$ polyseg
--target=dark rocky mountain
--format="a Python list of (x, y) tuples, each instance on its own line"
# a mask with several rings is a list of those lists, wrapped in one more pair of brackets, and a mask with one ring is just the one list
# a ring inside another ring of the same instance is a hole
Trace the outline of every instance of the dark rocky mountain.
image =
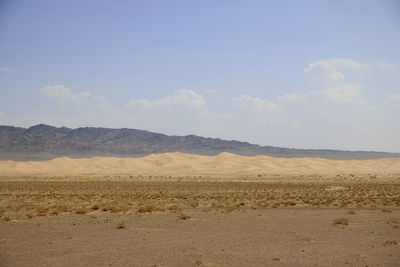
[(364, 159), (381, 158), (400, 157), (400, 153), (371, 152), (355, 151), (325, 150), (295, 149), (256, 145), (245, 142), (223, 140), (216, 138), (206, 138), (194, 135), (182, 136), (173, 136), (136, 129), (116, 129), (88, 127), (73, 129), (62, 127), (61, 128), (40, 124), (27, 129), (18, 127), (6, 126), (0, 126), (0, 160), (45, 160), (61, 156), (76, 157), (108, 156), (127, 157), (138, 157), (154, 153), (177, 152), (190, 153), (208, 155), (215, 155), (222, 152), (229, 152), (242, 155), (264, 155), (282, 157), (318, 157), (332, 159)]

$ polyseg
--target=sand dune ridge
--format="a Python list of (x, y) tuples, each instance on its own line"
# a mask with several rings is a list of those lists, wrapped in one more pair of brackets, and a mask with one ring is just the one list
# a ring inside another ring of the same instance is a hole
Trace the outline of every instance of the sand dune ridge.
[(0, 161), (0, 175), (83, 175), (87, 174), (96, 175), (112, 174), (151, 175), (229, 175), (262, 174), (288, 174), (292, 175), (301, 174), (360, 174), (391, 173), (396, 174), (400, 173), (400, 158), (365, 160), (332, 160), (317, 158), (281, 158), (265, 156), (242, 156), (225, 152), (214, 156), (207, 156), (174, 152), (176, 153), (153, 154), (140, 158), (93, 157), (76, 159), (63, 157), (41, 162), (27, 161), (29, 162)]

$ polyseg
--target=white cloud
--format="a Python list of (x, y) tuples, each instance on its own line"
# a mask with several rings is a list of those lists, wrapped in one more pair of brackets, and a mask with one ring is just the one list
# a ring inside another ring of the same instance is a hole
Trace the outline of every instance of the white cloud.
[(134, 99), (118, 106), (111, 103), (103, 96), (95, 96), (89, 97), (90, 93), (75, 93), (61, 85), (42, 88), (41, 92), (60, 103), (75, 103), (79, 105), (64, 107), (59, 111), (43, 113), (42, 117), (35, 117), (36, 122), (45, 121), (55, 124), (62, 120), (68, 126), (99, 126), (119, 128), (124, 127), (143, 129), (170, 134), (195, 134), (203, 136), (242, 140), (260, 144), (290, 147), (306, 148), (366, 149), (377, 150), (400, 151), (400, 144), (397, 140), (400, 133), (400, 122), (396, 112), (391, 107), (400, 108), (400, 94), (389, 95), (386, 103), (373, 102), (374, 106), (363, 99), (363, 87), (360, 81), (354, 80), (351, 74), (347, 76), (348, 71), (359, 72), (370, 69), (368, 65), (360, 64), (352, 60), (340, 59), (312, 62), (305, 70), (305, 75), (318, 83), (312, 83), (316, 86), (302, 93), (294, 92), (278, 96), (270, 99), (247, 95), (242, 95), (232, 99), (229, 106), (225, 106), (218, 112), (209, 108), (202, 94), (191, 89), (181, 89), (163, 98), (155, 99)]
[(352, 71), (358, 73), (371, 69), (370, 65), (364, 64), (359, 63), (351, 59), (334, 58), (332, 59), (322, 60), (311, 63), (303, 70), (309, 82), (319, 87), (327, 88), (331, 87), (336, 86), (344, 83), (344, 76), (343, 71)]
[(303, 102), (305, 100), (305, 96), (300, 94), (294, 93), (289, 93), (291, 94), (287, 94), (278, 97), (278, 101), (281, 103), (296, 103)]
[(344, 82), (344, 77), (343, 73), (337, 71), (335, 66), (321, 62), (312, 63), (303, 71), (306, 75), (308, 82), (320, 87), (328, 88)]
[[(241, 95), (241, 96), (233, 99), (232, 101), (234, 109), (231, 120), (219, 123), (222, 125), (229, 123), (233, 125), (229, 126), (232, 133), (242, 133), (243, 136), (248, 135), (257, 135), (263, 133), (272, 127), (274, 129), (286, 127), (290, 128), (292, 124), (297, 124), (296, 120), (284, 115), (285, 107), (278, 102), (280, 101), (271, 101), (267, 99), (263, 99), (258, 97), (254, 97), (247, 95)], [(271, 130), (270, 132), (265, 135), (271, 135)]]
[(363, 64), (356, 61), (352, 59), (340, 58), (331, 58), (333, 59), (328, 59), (316, 61), (309, 64), (309, 66), (305, 69), (305, 73), (306, 71), (318, 66), (323, 66), (329, 68), (349, 70), (351, 70), (359, 72), (371, 69), (371, 66), (368, 64)]
[(135, 99), (128, 103), (126, 107), (129, 109), (140, 108), (167, 108), (182, 107), (186, 107), (190, 109), (204, 110), (208, 109), (206, 103), (202, 95), (195, 92), (195, 91), (188, 89), (181, 89), (176, 92), (172, 96), (168, 96), (162, 99), (158, 99), (153, 101), (142, 99)]
[(142, 99), (135, 99), (131, 101), (125, 106), (124, 115), (131, 125), (134, 125), (138, 128), (151, 130), (160, 132), (164, 132), (172, 134), (195, 133), (199, 134), (199, 129), (206, 127), (203, 123), (208, 113), (208, 108), (203, 96), (191, 89), (181, 89), (169, 96), (159, 99), (154, 100)]
[(263, 99), (246, 95), (243, 95), (234, 99), (233, 98), (233, 103), (237, 106), (241, 108), (245, 108), (257, 113), (261, 112), (265, 114), (270, 114), (274, 112), (278, 111), (278, 109), (277, 105), (272, 102), (265, 99)]
[(388, 97), (389, 100), (393, 107), (398, 108), (400, 108), (400, 94), (390, 94)]
[[(356, 62), (345, 60), (341, 62), (328, 60), (328, 61), (309, 66), (306, 73), (323, 82), (325, 86), (301, 93), (291, 93), (276, 97), (276, 99), (264, 99), (247, 95), (233, 99), (233, 104), (241, 109), (230, 123), (240, 125), (232, 133), (238, 133), (239, 137), (246, 136), (248, 140), (258, 143), (282, 146), (310, 148), (362, 149), (400, 151), (400, 144), (389, 145), (395, 139), (391, 137), (395, 131), (400, 135), (399, 129), (392, 126), (400, 123), (399, 119), (390, 112), (384, 112), (385, 108), (372, 106), (365, 101), (362, 94), (362, 87), (360, 83), (345, 82), (345, 75), (327, 63), (334, 63), (339, 66), (361, 70), (369, 68)], [(392, 102), (397, 102), (400, 97), (391, 95)], [(279, 140), (278, 144), (271, 140)], [(376, 137), (381, 135), (382, 139)], [(387, 136), (387, 140), (382, 136)]]
[(310, 63), (304, 72), (308, 81), (317, 88), (320, 92), (324, 94), (333, 101), (340, 104), (347, 104), (356, 102), (359, 103), (365, 103), (360, 92), (362, 88), (361, 84), (345, 82), (345, 76), (343, 72), (339, 71), (339, 69), (346, 71), (354, 71), (358, 73), (370, 69), (369, 65), (359, 63), (351, 59), (347, 59), (333, 58), (335, 59), (323, 60), (312, 63)]
[(361, 88), (362, 89), (361, 85), (357, 84), (349, 83), (344, 83), (344, 84), (334, 87), (328, 88), (325, 92), (328, 97), (336, 103), (340, 104), (359, 103), (365, 103), (360, 92)]
[(109, 103), (103, 96), (94, 96), (91, 98), (95, 101), (96, 105), (100, 112), (109, 115), (119, 115), (123, 114), (123, 111)]
[(0, 111), (0, 125), (12, 125), (13, 123), (14, 122), (10, 121), (10, 119), (4, 112)]
[(40, 89), (41, 94), (45, 95), (50, 98), (56, 100), (58, 104), (62, 105), (69, 104), (74, 103), (72, 104), (77, 104), (81, 106), (84, 104), (86, 99), (90, 96), (90, 92), (83, 92), (76, 94), (72, 93), (70, 89), (65, 87), (63, 86), (65, 85), (55, 85), (53, 86), (47, 86)]
[(5, 67), (4, 67), (0, 67), (0, 72), (12, 72), (14, 71), (9, 68)]

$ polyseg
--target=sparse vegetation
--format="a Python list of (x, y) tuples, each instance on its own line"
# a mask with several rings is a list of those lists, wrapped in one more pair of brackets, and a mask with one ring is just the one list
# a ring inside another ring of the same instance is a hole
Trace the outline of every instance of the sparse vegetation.
[(136, 211), (139, 213), (150, 213), (156, 210), (156, 208), (154, 206), (150, 205), (144, 205), (146, 206), (141, 207)]
[(5, 214), (5, 210), (4, 209), (0, 209), (0, 218)]
[(117, 226), (116, 228), (119, 229), (127, 229), (128, 227), (127, 223), (125, 221), (121, 221)]
[(203, 261), (199, 260), (196, 260), (195, 263), (197, 266), (204, 266), (205, 265)]
[[(296, 207), (328, 207), (359, 208), (375, 206), (382, 209), (382, 213), (391, 213), (387, 207), (400, 206), (400, 184), (396, 183), (392, 184), (346, 184), (346, 191), (340, 190), (326, 190), (327, 184), (281, 183), (204, 182), (197, 182), (194, 188), (193, 182), (183, 181), (179, 182), (173, 181), (164, 182), (156, 181), (134, 181), (126, 182), (112, 182), (96, 183), (92, 182), (78, 183), (70, 182), (66, 183), (2, 182), (0, 206), (0, 217), (14, 218), (16, 216), (41, 216), (56, 215), (61, 216), (71, 213), (84, 214), (96, 211), (115, 213), (127, 213), (131, 211), (140, 214), (157, 212), (180, 213), (187, 209), (196, 209), (206, 212), (217, 211), (223, 213), (243, 211), (248, 209)], [(352, 215), (357, 214), (355, 210), (349, 209), (348, 214)], [(21, 188), (25, 188), (23, 192), (19, 192)], [(391, 223), (396, 227), (400, 224)], [(335, 187), (339, 186), (336, 182)]]
[(336, 219), (333, 221), (333, 225), (347, 225), (349, 224), (349, 220), (346, 218), (341, 217), (341, 218)]
[(400, 219), (398, 218), (390, 218), (387, 222), (387, 224), (392, 225), (394, 227), (398, 229), (400, 229)]
[(81, 214), (79, 215), (85, 214), (89, 211), (85, 208), (78, 208), (75, 212), (77, 214)]
[(40, 216), (45, 216), (47, 215), (49, 211), (49, 207), (44, 206), (40, 206), (36, 208), (37, 212), (37, 215)]
[(189, 220), (191, 217), (185, 214), (179, 214), (178, 217), (180, 220)]

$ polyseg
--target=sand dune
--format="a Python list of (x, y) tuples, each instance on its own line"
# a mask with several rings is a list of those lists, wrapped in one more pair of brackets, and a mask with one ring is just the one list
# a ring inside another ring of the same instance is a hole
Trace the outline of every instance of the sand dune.
[(264, 174), (271, 175), (277, 174), (284, 175), (337, 174), (400, 174), (400, 158), (390, 159), (358, 160), (332, 160), (317, 158), (280, 158), (264, 156), (255, 156), (249, 157), (228, 153), (222, 153), (216, 156), (206, 156), (180, 153), (154, 154), (140, 158), (95, 157), (91, 158), (75, 159), (64, 157), (42, 162), (32, 162), (0, 161), (0, 175), (4, 176), (35, 175), (155, 175), (252, 175)]

